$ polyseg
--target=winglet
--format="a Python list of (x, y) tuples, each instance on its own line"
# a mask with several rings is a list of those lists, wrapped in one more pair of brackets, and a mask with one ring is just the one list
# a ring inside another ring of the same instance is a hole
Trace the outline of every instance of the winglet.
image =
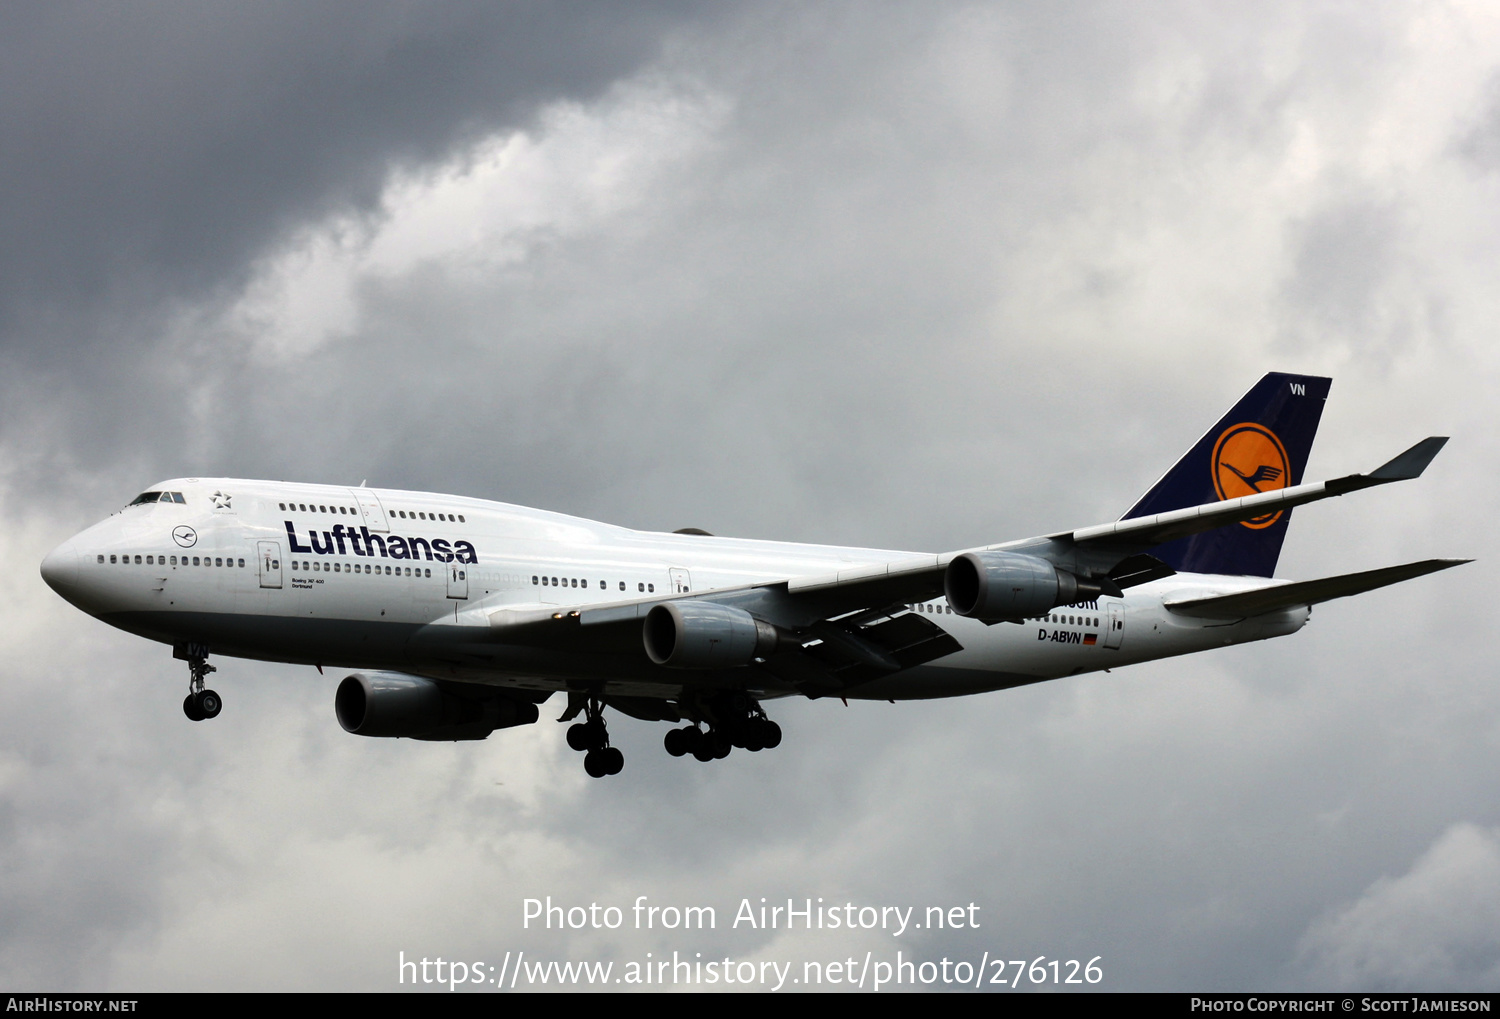
[(1370, 479), (1377, 481), (1394, 481), (1415, 479), (1420, 476), (1448, 441), (1448, 437), (1430, 437), (1423, 440), (1368, 475)]
[(1331, 495), (1340, 495), (1370, 487), (1419, 477), (1447, 442), (1448, 437), (1430, 437), (1421, 441), (1377, 469), (1367, 474), (1355, 474), (1325, 482), (1325, 488)]

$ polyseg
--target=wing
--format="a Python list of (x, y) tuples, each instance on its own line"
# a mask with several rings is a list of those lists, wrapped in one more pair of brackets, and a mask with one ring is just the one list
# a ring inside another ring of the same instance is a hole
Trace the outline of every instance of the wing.
[(1447, 437), (1428, 437), (1369, 474), (1359, 474), (1151, 515), (1069, 530), (1021, 540), (818, 576), (791, 579), (787, 584), (788, 593), (834, 601), (844, 598), (850, 602), (919, 601), (943, 592), (946, 568), (960, 556), (989, 552), (1006, 552), (1034, 556), (1088, 579), (1105, 583), (1105, 593), (1169, 575), (1173, 572), (1144, 553), (1166, 542), (1305, 504), (1380, 485), (1418, 478), (1447, 442)]
[[(679, 626), (695, 627), (703, 648), (678, 663), (683, 683), (748, 666), (764, 669), (810, 696), (834, 695), (875, 678), (931, 661), (962, 649), (958, 641), (924, 615), (910, 612), (907, 606), (948, 594), (957, 612), (992, 622), (1019, 620), (1093, 592), (1119, 595), (1124, 588), (1173, 573), (1146, 552), (1168, 541), (1365, 488), (1419, 477), (1447, 440), (1433, 436), (1371, 472), (1017, 541), (948, 553), (906, 556), (891, 562), (820, 575), (794, 577), (743, 587), (554, 610), (502, 608), (489, 614), (491, 641), (580, 653), (617, 656), (623, 666), (649, 670), (664, 663), (646, 651), (642, 633), (667, 611)], [(961, 606), (947, 582), (952, 564), (961, 559), (978, 564), (1024, 560), (1045, 563), (1059, 578), (1045, 602), (1032, 601), (985, 611), (976, 603)], [(1356, 593), (1453, 565), (1458, 561), (1434, 561), (1297, 585), (1280, 585), (1264, 590), (1173, 607), (1177, 612), (1251, 614), (1256, 605), (1303, 604)]]

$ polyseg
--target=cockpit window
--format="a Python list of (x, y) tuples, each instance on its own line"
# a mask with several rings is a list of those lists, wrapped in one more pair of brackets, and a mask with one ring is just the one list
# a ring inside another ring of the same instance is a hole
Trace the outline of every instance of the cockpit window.
[(159, 502), (166, 503), (185, 504), (186, 500), (181, 492), (155, 491), (150, 491), (139, 494), (128, 506)]

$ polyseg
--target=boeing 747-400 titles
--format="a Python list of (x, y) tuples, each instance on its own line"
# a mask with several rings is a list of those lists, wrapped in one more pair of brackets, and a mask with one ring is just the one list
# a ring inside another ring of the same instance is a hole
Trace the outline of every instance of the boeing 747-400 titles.
[(1427, 438), (1372, 472), (1303, 485), (1302, 475), (1331, 381), (1325, 377), (1267, 374), (1119, 521), (970, 549), (934, 554), (726, 538), (695, 531), (642, 532), (540, 510), (442, 494), (220, 478), (165, 480), (47, 554), (40, 571), (48, 584), (74, 605), (116, 627), (171, 646), (190, 669), (184, 713), (197, 722), (219, 714), (221, 697), (206, 686), (210, 654), (350, 670), (334, 695), (337, 719), (351, 734), (436, 740), (484, 739), (496, 729), (537, 722), (541, 703), (565, 693), (568, 740), (594, 777), (620, 772), (624, 755), (610, 743), (604, 709), (674, 725), (664, 739), (669, 754), (707, 760), (778, 746), (782, 732), (762, 704), (791, 695), (899, 700), (974, 694), (1297, 632), (1315, 604), (1442, 570), (1468, 560), (1436, 559), (1309, 581), (1271, 580), (1293, 506), (1421, 475), (1447, 439)]

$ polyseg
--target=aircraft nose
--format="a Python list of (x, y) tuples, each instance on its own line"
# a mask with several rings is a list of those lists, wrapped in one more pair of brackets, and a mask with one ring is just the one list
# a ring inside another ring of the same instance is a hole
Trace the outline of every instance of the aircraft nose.
[(60, 595), (71, 602), (75, 600), (79, 572), (78, 555), (73, 543), (69, 541), (58, 546), (45, 557), (41, 565), (41, 574), (45, 582)]

